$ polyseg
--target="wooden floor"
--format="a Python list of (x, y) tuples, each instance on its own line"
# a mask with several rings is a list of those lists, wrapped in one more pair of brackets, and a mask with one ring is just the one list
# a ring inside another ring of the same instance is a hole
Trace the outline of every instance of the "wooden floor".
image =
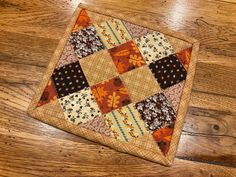
[(64, 32), (72, 14), (79, 1), (72, 0), (0, 0), (0, 176), (18, 177), (33, 176), (143, 176), (198, 176), (211, 177), (236, 176), (236, 57), (236, 2), (232, 0), (194, 0), (190, 1), (184, 0), (163, 0), (159, 1), (147, 0), (126, 1), (114, 0), (83, 0), (84, 3), (111, 8), (117, 8), (130, 11), (130, 15), (136, 15), (144, 18), (151, 18), (161, 25), (187, 34), (200, 40), (201, 44), (193, 90), (186, 120), (174, 165), (170, 168), (166, 167), (129, 155), (117, 152), (111, 149), (75, 136), (47, 125), (27, 116), (26, 109), (43, 74), (57, 45), (60, 38)]

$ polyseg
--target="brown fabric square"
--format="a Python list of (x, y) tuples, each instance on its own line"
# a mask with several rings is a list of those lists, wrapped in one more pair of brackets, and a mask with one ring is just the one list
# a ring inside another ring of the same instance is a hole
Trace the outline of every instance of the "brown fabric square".
[(83, 89), (83, 88), (88, 87), (88, 84), (80, 65), (79, 62), (75, 62), (64, 66), (58, 69), (56, 68), (53, 73), (52, 78), (59, 98), (70, 94)]
[(147, 66), (143, 66), (139, 68), (138, 68), (123, 74), (120, 76), (125, 86), (128, 90), (129, 95), (132, 101), (133, 102), (137, 102), (142, 100), (149, 96), (157, 93), (160, 91), (160, 87), (155, 78), (152, 74), (150, 70)]
[(176, 118), (175, 112), (169, 103), (167, 99), (164, 95), (163, 93), (158, 93), (136, 104), (136, 108), (141, 115), (147, 127), (150, 131), (154, 131), (163, 127), (165, 127), (171, 124), (173, 124)]
[(94, 85), (101, 82), (105, 80), (107, 80), (118, 75), (114, 64), (112, 60), (110, 55), (107, 50), (103, 50), (87, 57), (80, 59), (80, 63), (87, 80), (90, 86)]
[(150, 64), (149, 67), (160, 85), (162, 89), (166, 89), (166, 88), (171, 86), (182, 81), (183, 80), (185, 80), (187, 73), (186, 71), (180, 62), (176, 55), (171, 55), (167, 57), (166, 57), (155, 62)]

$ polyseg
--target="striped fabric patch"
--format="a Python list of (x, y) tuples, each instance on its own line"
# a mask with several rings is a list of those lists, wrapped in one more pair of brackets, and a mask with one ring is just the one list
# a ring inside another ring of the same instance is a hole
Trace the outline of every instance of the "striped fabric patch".
[(145, 127), (144, 123), (141, 119), (141, 117), (137, 110), (135, 109), (133, 104), (129, 104), (129, 105), (123, 107), (109, 113), (105, 115), (106, 124), (110, 127), (111, 131), (111, 136), (116, 139), (128, 142), (129, 141), (133, 138), (136, 138), (145, 134), (148, 134), (148, 132)]
[(98, 33), (107, 49), (109, 49), (124, 43), (127, 41), (131, 40), (131, 36), (121, 20), (115, 19), (111, 19), (111, 20), (103, 22), (97, 25), (95, 25), (96, 28)]

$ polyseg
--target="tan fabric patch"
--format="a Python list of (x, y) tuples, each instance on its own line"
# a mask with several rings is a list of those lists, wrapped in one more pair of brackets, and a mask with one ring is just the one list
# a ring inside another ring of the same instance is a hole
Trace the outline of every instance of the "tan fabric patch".
[(65, 117), (62, 109), (58, 100), (57, 98), (56, 100), (52, 101), (49, 103), (41, 106), (37, 108), (38, 111), (41, 112), (39, 111), (46, 112), (49, 116), (53, 116), (51, 117), (56, 118), (65, 119)]
[(132, 102), (137, 102), (142, 100), (148, 97), (159, 92), (160, 91), (160, 87), (159, 85), (152, 74), (150, 70), (147, 66), (142, 66), (144, 67), (141, 67), (126, 73), (120, 76), (125, 86), (128, 90), (128, 93), (130, 97)]
[(80, 59), (80, 63), (87, 80), (90, 86), (97, 84), (105, 80), (107, 80), (118, 75), (116, 68), (114, 64), (110, 55), (107, 50), (103, 50), (94, 54), (82, 59)]

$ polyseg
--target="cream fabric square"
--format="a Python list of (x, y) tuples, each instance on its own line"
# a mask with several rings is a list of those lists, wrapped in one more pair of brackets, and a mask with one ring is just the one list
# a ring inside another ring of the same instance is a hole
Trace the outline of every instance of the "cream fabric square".
[(128, 41), (132, 39), (128, 31), (121, 20), (112, 18), (114, 19), (112, 19), (101, 23), (96, 25), (95, 26), (99, 35), (102, 40), (103, 43), (106, 47), (108, 49), (112, 48)]
[(160, 59), (168, 56), (174, 53), (174, 51), (172, 47), (168, 41), (163, 34), (155, 31), (155, 32), (149, 34), (144, 36), (138, 37), (140, 38), (135, 39), (135, 41), (147, 64), (149, 64), (156, 61)]
[(95, 99), (89, 87), (87, 87), (79, 91), (66, 96), (59, 99), (59, 102), (63, 110), (65, 116), (68, 121), (73, 123), (76, 124), (85, 123), (93, 119), (98, 116), (101, 116), (101, 113), (99, 109)]
[(148, 67), (146, 65), (141, 67), (126, 73), (120, 76), (125, 86), (128, 90), (128, 93), (130, 97), (132, 102), (137, 102), (142, 100), (150, 96), (159, 92), (160, 92), (160, 87), (158, 83)]
[(105, 80), (107, 80), (118, 75), (116, 68), (114, 64), (110, 55), (107, 50), (103, 50), (84, 58), (79, 61), (86, 78), (90, 86), (97, 84)]

